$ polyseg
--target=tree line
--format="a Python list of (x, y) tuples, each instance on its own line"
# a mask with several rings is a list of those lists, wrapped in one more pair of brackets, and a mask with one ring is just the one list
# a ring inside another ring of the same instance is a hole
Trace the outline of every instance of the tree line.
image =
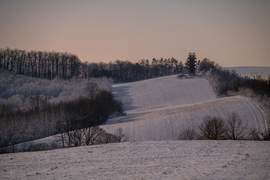
[(257, 131), (255, 127), (253, 127), (249, 129), (247, 129), (247, 124), (243, 122), (239, 115), (234, 112), (227, 115), (227, 119), (225, 121), (223, 118), (219, 117), (215, 117), (205, 116), (202, 121), (198, 126), (197, 130), (196, 130), (192, 128), (187, 128), (179, 134), (178, 139), (181, 140), (209, 140), (207, 139), (214, 140), (265, 140), (269, 141), (270, 139), (270, 135), (269, 131), (265, 132), (261, 132)]
[(162, 58), (158, 59), (154, 58), (151, 60), (143, 59), (136, 63), (133, 63), (129, 61), (118, 60), (107, 63), (99, 62), (101, 63), (93, 63), (81, 62), (77, 55), (67, 53), (40, 51), (30, 51), (6, 48), (0, 48), (0, 69), (8, 70), (14, 73), (45, 79), (53, 79), (56, 77), (66, 79), (74, 77), (89, 78), (96, 77), (110, 77), (116, 82), (128, 82), (146, 79), (175, 74), (182, 73), (187, 71), (187, 62), (183, 64), (182, 61), (179, 61), (174, 58)]
[(133, 63), (129, 61), (125, 61), (117, 60), (113, 62), (107, 63), (82, 63), (81, 68), (81, 75), (83, 78), (92, 77), (103, 77), (103, 76), (112, 78), (116, 82), (128, 82), (141, 80), (174, 74), (183, 73), (185, 68), (182, 62), (178, 62), (175, 58), (161, 58), (159, 59), (153, 58), (151, 62), (147, 59), (143, 59), (136, 63)]
[(232, 91), (237, 92), (242, 89), (248, 89), (252, 90), (254, 94), (267, 98), (269, 98), (270, 96), (270, 76), (269, 74), (268, 78), (264, 78), (259, 75), (255, 76), (252, 78), (245, 76), (246, 77), (241, 76), (234, 71), (234, 70), (230, 71), (225, 69), (219, 68), (212, 68), (208, 73), (206, 77), (212, 86), (213, 89), (216, 93), (218, 96), (227, 95)]
[(77, 56), (73, 54), (67, 53), (51, 52), (43, 51), (45, 52), (39, 51), (29, 51), (14, 49), (6, 48), (2, 48), (4, 49), (0, 49), (0, 69), (8, 70), (8, 71), (19, 74), (45, 79), (53, 79), (58, 76), (64, 79), (73, 77), (79, 75), (79, 70), (81, 62)]

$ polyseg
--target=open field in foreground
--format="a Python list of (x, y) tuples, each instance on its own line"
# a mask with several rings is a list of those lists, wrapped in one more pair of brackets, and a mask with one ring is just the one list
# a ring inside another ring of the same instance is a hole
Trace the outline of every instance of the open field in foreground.
[(195, 140), (193, 141), (157, 141), (129, 142), (113, 144), (100, 145), (71, 148), (37, 152), (29, 152), (10, 154), (0, 154), (0, 175), (1, 179), (102, 179), (104, 180), (109, 179), (270, 179), (270, 151), (270, 142), (250, 141), (201, 141)]

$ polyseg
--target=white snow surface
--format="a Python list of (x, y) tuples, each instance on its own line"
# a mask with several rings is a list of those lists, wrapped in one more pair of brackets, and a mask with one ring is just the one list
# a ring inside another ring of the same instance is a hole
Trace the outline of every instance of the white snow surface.
[(107, 121), (106, 125), (101, 126), (102, 128), (111, 133), (115, 132), (117, 128), (121, 127), (124, 131), (128, 138), (128, 141), (142, 141), (165, 140), (176, 140), (181, 132), (187, 128), (193, 128), (196, 130), (198, 126), (203, 120), (204, 116), (214, 116), (226, 119), (229, 114), (234, 112), (239, 115), (247, 127), (247, 132), (251, 127), (256, 129), (261, 132), (265, 132), (266, 126), (265, 116), (262, 110), (248, 98), (237, 96), (221, 98), (217, 99), (207, 81), (203, 78), (196, 77), (189, 79), (177, 79), (175, 75), (131, 83), (117, 84), (113, 85), (113, 91), (116, 97), (122, 101), (126, 110), (126, 116), (113, 118)]
[(117, 98), (121, 99), (127, 112), (136, 110), (136, 111), (170, 106), (191, 104), (208, 100), (216, 99), (209, 84), (204, 78), (178, 79), (176, 75), (171, 75), (173, 76), (168, 76), (146, 80), (129, 83), (115, 84), (113, 86), (113, 92)]
[(193, 141), (156, 141), (128, 142), (113, 144), (100, 145), (61, 149), (41, 152), (29, 152), (9, 154), (0, 154), (0, 179), (26, 179), (30, 180), (43, 179), (94, 179), (111, 180), (132, 179), (136, 180), (149, 179), (195, 179), (199, 180), (216, 179), (270, 179), (270, 142), (250, 141), (205, 141), (195, 140)]

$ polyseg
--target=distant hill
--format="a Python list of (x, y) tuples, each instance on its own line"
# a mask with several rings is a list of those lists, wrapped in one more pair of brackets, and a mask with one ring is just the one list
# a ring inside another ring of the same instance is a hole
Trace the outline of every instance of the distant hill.
[(224, 69), (233, 70), (235, 70), (238, 74), (243, 75), (249, 76), (252, 75), (256, 75), (254, 74), (258, 75), (267, 76), (270, 74), (270, 67), (265, 67), (249, 66), (240, 66), (238, 67), (224, 67)]

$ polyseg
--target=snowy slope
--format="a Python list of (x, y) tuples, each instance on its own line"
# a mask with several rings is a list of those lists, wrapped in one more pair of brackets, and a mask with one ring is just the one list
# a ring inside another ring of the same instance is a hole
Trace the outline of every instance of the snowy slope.
[(209, 179), (270, 179), (270, 151), (270, 142), (248, 141), (150, 141), (147, 142), (128, 142), (115, 144), (111, 144), (62, 149), (49, 151), (31, 152), (8, 154), (0, 154), (0, 179), (27, 179), (31, 180), (42, 179), (101, 179), (105, 180), (120, 179), (196, 179), (200, 180)]
[(176, 105), (183, 105), (195, 103), (215, 99), (210, 86), (206, 80), (202, 78), (184, 79), (177, 79), (175, 75), (171, 76), (168, 76), (152, 79), (130, 83), (116, 84), (113, 85), (113, 92), (117, 98), (121, 99), (124, 105), (126, 111), (135, 110), (143, 110), (164, 107)]
[(117, 128), (121, 127), (127, 136), (129, 141), (141, 141), (164, 140), (175, 140), (182, 131), (187, 128), (193, 128), (196, 130), (198, 126), (206, 115), (211, 116), (221, 117), (224, 119), (231, 113), (235, 112), (239, 115), (247, 127), (247, 131), (251, 128), (256, 128), (263, 133), (266, 129), (265, 116), (261, 110), (257, 105), (247, 98), (238, 96), (216, 99), (211, 88), (206, 80), (202, 78), (182, 79), (177, 79), (176, 76), (168, 76), (164, 77), (131, 83), (117, 84), (113, 86), (113, 91), (117, 97), (123, 101), (127, 116), (110, 119), (102, 128), (111, 133), (115, 132)]
[(105, 125), (101, 126), (102, 128), (111, 133), (115, 132), (117, 128), (121, 127), (127, 136), (129, 141), (141, 141), (164, 140), (176, 140), (178, 136), (184, 129), (189, 128), (197, 129), (198, 125), (202, 122), (202, 118), (206, 116), (212, 116), (221, 117), (225, 120), (229, 113), (235, 112), (242, 118), (243, 122), (247, 127), (247, 132), (252, 127), (256, 127), (259, 131), (264, 132), (266, 127), (263, 114), (253, 102), (246, 98), (238, 96), (233, 97), (229, 97), (206, 101), (194, 104), (173, 106), (145, 111), (140, 111), (128, 114), (125, 116), (112, 119)]

